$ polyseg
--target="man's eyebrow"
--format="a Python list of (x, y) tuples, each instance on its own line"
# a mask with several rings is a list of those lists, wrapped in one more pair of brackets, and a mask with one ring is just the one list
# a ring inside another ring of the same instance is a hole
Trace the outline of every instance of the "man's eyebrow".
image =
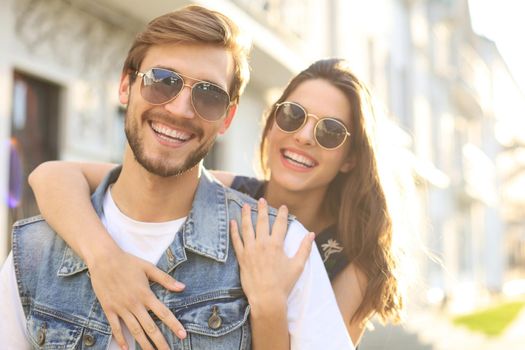
[(175, 72), (178, 74), (182, 75), (181, 76), (189, 78), (196, 81), (202, 81), (211, 83), (224, 89), (227, 90), (228, 88), (223, 86), (217, 82), (214, 81), (209, 79), (205, 79), (197, 78), (187, 75), (184, 74), (178, 71), (172, 67), (165, 66), (161, 65), (157, 65), (151, 68), (159, 68)]

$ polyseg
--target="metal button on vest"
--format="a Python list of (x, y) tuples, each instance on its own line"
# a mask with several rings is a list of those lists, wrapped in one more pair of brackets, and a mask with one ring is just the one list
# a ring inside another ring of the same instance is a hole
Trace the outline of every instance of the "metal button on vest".
[(43, 329), (39, 329), (37, 333), (37, 342), (40, 346), (44, 344), (45, 342), (45, 330)]
[(88, 347), (90, 347), (94, 345), (95, 343), (95, 338), (90, 334), (85, 334), (83, 338), (84, 342), (84, 344)]
[(37, 333), (37, 342), (40, 346), (44, 344), (45, 342), (46, 334), (47, 324), (45, 321), (41, 326)]
[(217, 329), (221, 327), (222, 323), (222, 319), (219, 315), (219, 311), (217, 306), (213, 306), (212, 313), (212, 314), (208, 320), (208, 326), (212, 329)]
[(174, 255), (170, 248), (168, 247), (167, 251), (166, 251), (168, 259), (168, 260), (170, 263), (174, 263), (175, 259)]

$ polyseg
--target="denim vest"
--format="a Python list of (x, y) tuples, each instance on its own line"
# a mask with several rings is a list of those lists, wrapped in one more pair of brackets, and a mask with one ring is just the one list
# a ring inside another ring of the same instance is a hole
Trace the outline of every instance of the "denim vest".
[[(172, 293), (156, 283), (151, 283), (151, 288), (158, 299), (168, 306), (188, 332), (188, 337), (181, 342), (160, 320), (150, 313), (172, 349), (251, 349), (251, 333), (249, 319), (250, 307), (241, 288), (238, 263), (229, 237), (229, 219), (236, 219), (240, 223), (242, 205), (247, 202), (252, 208), (252, 219), (256, 217), (256, 202), (249, 197), (223, 186), (215, 181), (207, 171), (203, 169), (191, 211), (175, 238), (158, 262), (158, 267), (186, 285), (185, 291), (178, 293)], [(107, 349), (111, 338), (111, 329), (92, 288), (86, 265), (72, 250), (49, 226), (42, 217), (38, 216), (16, 222), (13, 229), (13, 257), (20, 298), (27, 321), (29, 340), (34, 349)], [(121, 169), (115, 169), (106, 178), (92, 196), (92, 202), (99, 217), (102, 213), (104, 195), (109, 185), (117, 179)], [(277, 212), (271, 208), (269, 217), (272, 224)]]

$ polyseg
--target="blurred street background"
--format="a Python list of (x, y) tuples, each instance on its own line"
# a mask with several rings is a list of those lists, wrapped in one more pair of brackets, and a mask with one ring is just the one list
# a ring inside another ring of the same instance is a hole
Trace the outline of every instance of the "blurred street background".
[(218, 140), (205, 162), (208, 167), (254, 176), (262, 113), (273, 102), (289, 79), (316, 59), (331, 56), (348, 58), (356, 75), (367, 82), (381, 107), (377, 129), (380, 164), (395, 220), (395, 242), (403, 249), (406, 259), (403, 276), (409, 297), (405, 322), (399, 326), (373, 324), (358, 349), (401, 349), (442, 350), (465, 349), (525, 349), (525, 64), (525, 50), (522, 37), (525, 32), (525, 2), (516, 0), (201, 0), (0, 0), (0, 239), (0, 264), (7, 256), (12, 222), (39, 212), (26, 180), (28, 173), (43, 161), (54, 159), (119, 162), (124, 146), (124, 108), (118, 104), (117, 91), (122, 63), (133, 37), (153, 17), (194, 2), (220, 11), (236, 21), (253, 44), (250, 81), (230, 130)]

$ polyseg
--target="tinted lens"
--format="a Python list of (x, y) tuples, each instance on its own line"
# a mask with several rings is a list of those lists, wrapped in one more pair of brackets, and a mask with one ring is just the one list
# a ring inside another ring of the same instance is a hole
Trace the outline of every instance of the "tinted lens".
[(175, 97), (181, 90), (184, 84), (182, 77), (174, 72), (167, 70), (158, 68), (154, 68), (144, 74), (141, 94), (145, 100), (153, 104), (163, 104)]
[(192, 99), (193, 105), (197, 113), (203, 118), (210, 121), (218, 120), (225, 114), (230, 102), (228, 94), (220, 87), (207, 82), (199, 82), (194, 85), (192, 89)]
[(275, 120), (279, 128), (287, 132), (292, 132), (298, 130), (303, 124), (306, 116), (305, 112), (302, 108), (297, 105), (290, 103), (283, 103), (276, 108), (275, 115)]
[(318, 122), (315, 131), (315, 136), (318, 143), (323, 147), (330, 149), (335, 148), (339, 146), (345, 141), (346, 135), (346, 129), (344, 125), (340, 122), (334, 119), (324, 118)]

